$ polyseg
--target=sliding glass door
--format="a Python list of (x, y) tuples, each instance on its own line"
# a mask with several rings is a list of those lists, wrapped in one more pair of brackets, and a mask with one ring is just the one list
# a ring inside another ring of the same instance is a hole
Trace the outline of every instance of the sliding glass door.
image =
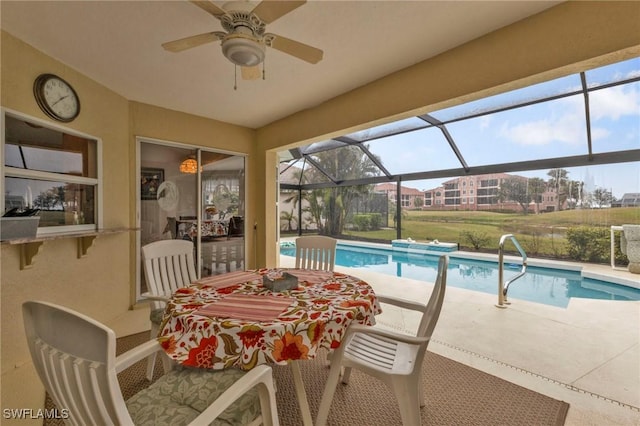
[[(244, 156), (212, 151), (180, 144), (171, 144), (139, 139), (140, 183), (138, 216), (139, 220), (139, 248), (155, 241), (170, 239), (180, 239), (192, 241), (194, 246), (194, 256), (198, 273), (201, 277), (245, 269), (244, 209), (245, 203), (245, 161)], [(139, 261), (139, 284), (137, 288), (137, 297), (146, 290), (142, 265)]]
[(214, 152), (202, 151), (201, 155), (202, 169), (200, 175), (201, 202), (200, 209), (201, 224), (200, 247), (201, 273), (205, 276), (245, 269), (244, 208), (245, 203), (244, 156), (231, 156)]

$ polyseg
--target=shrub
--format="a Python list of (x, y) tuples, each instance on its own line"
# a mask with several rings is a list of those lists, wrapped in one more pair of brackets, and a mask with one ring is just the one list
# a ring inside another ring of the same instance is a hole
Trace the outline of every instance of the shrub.
[(531, 239), (528, 239), (523, 242), (526, 248), (526, 251), (531, 254), (536, 255), (540, 253), (541, 245), (541, 239), (540, 235), (536, 233), (532, 233), (531, 235)]
[(382, 215), (379, 213), (371, 213), (370, 216), (370, 224), (371, 230), (376, 230), (381, 228), (382, 222)]
[(610, 258), (610, 245), (609, 230), (605, 228), (598, 228), (581, 226), (568, 228), (566, 233), (567, 245), (567, 252), (569, 257), (574, 260), (592, 262), (607, 262)]
[(478, 250), (484, 246), (488, 245), (490, 241), (489, 235), (483, 232), (467, 231), (462, 231), (460, 234), (460, 238), (466, 241), (476, 250)]
[(358, 231), (366, 231), (370, 229), (371, 223), (370, 215), (368, 214), (357, 214), (353, 216), (353, 223)]
[(361, 231), (377, 230), (380, 229), (382, 222), (382, 217), (380, 213), (369, 213), (367, 214), (355, 214), (352, 219), (354, 227), (358, 230)]

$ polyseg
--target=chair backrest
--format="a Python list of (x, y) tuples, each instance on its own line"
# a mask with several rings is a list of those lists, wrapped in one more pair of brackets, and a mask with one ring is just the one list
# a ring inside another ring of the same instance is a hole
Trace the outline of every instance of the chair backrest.
[(244, 218), (240, 216), (232, 216), (229, 221), (228, 232), (228, 237), (240, 236), (244, 236)]
[(46, 302), (30, 301), (23, 304), (23, 316), (27, 341), (36, 370), (47, 391), (57, 406), (69, 410), (69, 421), (77, 425), (90, 424), (133, 424), (120, 390), (115, 367), (116, 337), (113, 331), (93, 319), (72, 310)]
[[(142, 257), (144, 268), (145, 278), (149, 293), (155, 296), (169, 296), (179, 288), (187, 286), (197, 279), (193, 253), (194, 247), (192, 241), (182, 240), (162, 240), (150, 243), (142, 247)], [(158, 309), (163, 307), (163, 302), (153, 301), (153, 308)]]
[(417, 336), (422, 337), (431, 337), (439, 317), (444, 299), (446, 284), (449, 259), (448, 255), (442, 255), (439, 259), (437, 277), (428, 302), (423, 312), (423, 315), (417, 331)]
[(337, 239), (325, 236), (305, 236), (296, 238), (296, 259), (295, 266), (296, 268), (320, 270), (330, 271), (334, 271)]

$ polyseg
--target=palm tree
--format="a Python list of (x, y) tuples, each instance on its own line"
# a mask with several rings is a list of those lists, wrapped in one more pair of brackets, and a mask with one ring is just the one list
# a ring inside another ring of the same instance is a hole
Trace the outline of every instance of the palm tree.
[[(369, 193), (374, 185), (357, 185), (355, 186), (340, 186), (312, 191), (311, 195), (308, 199), (312, 213), (321, 233), (327, 235), (342, 235), (347, 215), (351, 210), (353, 201), (358, 197)], [(379, 174), (379, 170), (359, 147), (349, 146), (341, 149), (321, 152), (315, 155), (315, 160), (326, 173), (340, 180), (356, 179)], [(312, 174), (321, 173), (316, 169), (305, 172)], [(326, 219), (323, 224), (320, 223), (322, 218)], [(321, 206), (315, 204), (321, 202)]]
[(568, 182), (569, 184), (568, 174), (567, 170), (563, 169), (552, 169), (546, 174), (550, 177), (549, 182), (549, 186), (556, 188), (557, 207), (557, 211), (560, 211), (562, 205), (568, 196)]
[[(293, 216), (297, 206), (299, 205), (302, 206), (303, 201), (308, 199), (308, 193), (305, 191), (296, 190), (292, 190), (289, 196), (283, 200), (285, 204), (286, 203), (292, 203), (292, 210), (289, 214)], [(292, 177), (297, 181), (301, 183), (306, 181), (304, 173), (304, 169), (300, 168), (292, 171)], [(302, 217), (296, 217), (291, 218), (295, 221), (302, 223)], [(286, 212), (283, 212), (280, 219), (287, 220), (281, 217), (286, 214)], [(291, 223), (289, 223), (289, 230), (291, 230)], [(300, 210), (304, 212), (304, 208)]]
[(539, 213), (540, 211), (539, 205), (541, 201), (541, 197), (544, 192), (546, 188), (546, 184), (544, 180), (540, 178), (535, 177), (528, 180), (528, 191), (531, 197), (536, 203), (536, 212)]
[(297, 222), (297, 219), (293, 212), (294, 211), (288, 212), (285, 211), (281, 213), (280, 219), (286, 221), (287, 223), (287, 231), (293, 231), (293, 229), (292, 224)]

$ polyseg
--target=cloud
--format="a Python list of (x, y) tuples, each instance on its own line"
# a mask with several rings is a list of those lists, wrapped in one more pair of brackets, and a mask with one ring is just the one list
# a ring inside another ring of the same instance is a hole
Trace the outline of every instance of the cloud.
[(535, 121), (530, 121), (512, 125), (508, 122), (504, 123), (500, 130), (500, 135), (520, 145), (536, 145), (540, 146), (560, 142), (568, 144), (579, 144), (584, 143), (586, 132), (584, 113), (581, 117), (579, 113), (575, 112), (570, 113), (568, 112), (558, 117), (552, 117)]
[[(524, 145), (536, 145), (540, 146), (554, 143), (577, 144), (585, 143), (586, 137), (586, 128), (584, 106), (582, 96), (574, 96), (548, 103), (548, 108), (544, 113), (547, 117), (535, 120), (512, 123), (508, 121), (504, 122), (500, 128), (499, 135), (517, 144)], [(640, 92), (637, 86), (619, 86), (606, 89), (598, 90), (590, 93), (590, 112), (592, 123), (592, 139), (597, 140), (607, 138), (612, 133), (604, 126), (598, 126), (597, 121), (603, 119), (618, 120), (624, 116), (638, 117), (640, 113)], [(526, 110), (521, 110), (522, 116), (526, 118)], [(539, 113), (543, 111), (535, 109)]]
[(590, 94), (590, 110), (592, 118), (596, 120), (605, 118), (617, 120), (624, 116), (638, 116), (640, 113), (640, 93), (638, 89), (632, 85), (627, 86), (619, 86), (595, 91)]
[(492, 119), (492, 115), (486, 115), (480, 117), (480, 129), (483, 130), (489, 128), (491, 125)]

